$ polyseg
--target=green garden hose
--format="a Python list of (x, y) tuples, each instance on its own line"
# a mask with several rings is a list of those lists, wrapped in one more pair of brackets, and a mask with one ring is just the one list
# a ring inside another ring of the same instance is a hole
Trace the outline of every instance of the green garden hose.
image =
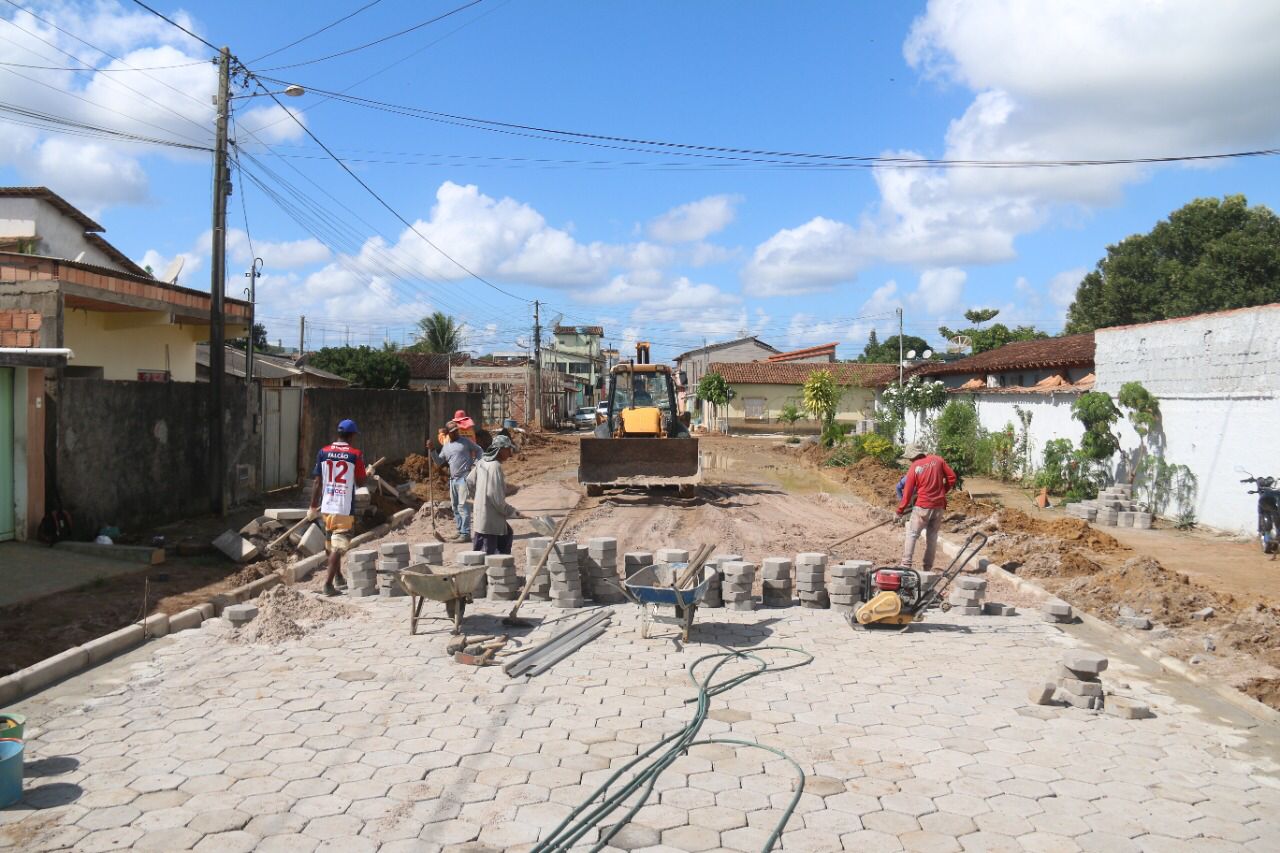
[[(687, 667), (688, 677), (699, 693), (687, 703), (696, 703), (695, 715), (684, 728), (665, 737), (611, 774), (585, 801), (577, 806), (534, 849), (535, 853), (561, 853), (569, 850), (590, 832), (598, 827), (634, 795), (640, 793), (621, 816), (602, 832), (590, 849), (599, 852), (644, 807), (661, 773), (693, 746), (718, 743), (762, 749), (773, 753), (791, 762), (797, 774), (797, 783), (791, 800), (762, 848), (766, 853), (776, 844), (799, 801), (805, 784), (805, 774), (800, 765), (779, 749), (750, 741), (725, 738), (696, 739), (709, 711), (710, 699), (766, 672), (782, 672), (812, 663), (813, 656), (797, 647), (765, 646), (746, 652), (730, 649), (698, 658)], [(731, 661), (749, 661), (755, 664), (754, 669), (717, 683), (713, 680), (719, 669)], [(759, 654), (766, 652), (782, 652), (800, 655), (804, 659), (790, 664), (770, 666)], [(702, 663), (717, 660), (704, 677), (699, 679), (696, 672)], [(621, 777), (646, 760), (646, 764), (624, 783), (617, 784)]]

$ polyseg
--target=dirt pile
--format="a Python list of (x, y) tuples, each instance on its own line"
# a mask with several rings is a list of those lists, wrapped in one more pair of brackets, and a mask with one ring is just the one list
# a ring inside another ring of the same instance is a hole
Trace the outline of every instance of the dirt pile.
[(258, 616), (236, 635), (236, 641), (244, 643), (276, 644), (305, 636), (318, 625), (332, 620), (350, 617), (358, 611), (350, 606), (303, 593), (291, 587), (280, 585), (268, 590), (254, 602), (259, 608)]
[(419, 454), (409, 454), (405, 459), (395, 470), (409, 482), (426, 482), (432, 470), (437, 468), (427, 456)]
[(1052, 584), (1054, 590), (1071, 602), (1105, 619), (1114, 618), (1117, 607), (1124, 605), (1151, 616), (1155, 620), (1170, 627), (1189, 624), (1192, 614), (1206, 607), (1212, 607), (1220, 615), (1236, 610), (1235, 600), (1230, 596), (1218, 594), (1191, 582), (1186, 575), (1166, 570), (1158, 561), (1146, 556), (1138, 556), (1125, 561), (1121, 566), (1104, 569), (1086, 576)]
[(287, 552), (278, 552), (271, 556), (245, 566), (227, 578), (228, 583), (234, 588), (253, 582), (272, 573), (281, 571), (287, 566), (289, 559)]

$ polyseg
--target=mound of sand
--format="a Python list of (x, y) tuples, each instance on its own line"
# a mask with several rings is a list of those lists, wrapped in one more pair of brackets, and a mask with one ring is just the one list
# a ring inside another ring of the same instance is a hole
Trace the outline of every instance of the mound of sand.
[(305, 636), (318, 625), (337, 619), (347, 618), (356, 614), (356, 610), (348, 605), (303, 593), (289, 586), (278, 585), (263, 593), (255, 602), (260, 610), (258, 616), (236, 635), (236, 641), (244, 643), (276, 644)]

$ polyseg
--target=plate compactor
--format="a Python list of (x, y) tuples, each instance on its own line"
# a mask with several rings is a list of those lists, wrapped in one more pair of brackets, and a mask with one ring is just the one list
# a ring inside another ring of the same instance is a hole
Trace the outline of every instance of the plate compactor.
[[(913, 621), (922, 621), (926, 610), (940, 601), (950, 584), (988, 541), (986, 535), (975, 531), (966, 540), (945, 570), (924, 581), (921, 574), (913, 569), (901, 567), (889, 567), (869, 570), (861, 579), (859, 597), (864, 603), (853, 611), (848, 617), (851, 626), (869, 628), (898, 627), (905, 631)], [(942, 610), (949, 609), (949, 604), (941, 602)]]

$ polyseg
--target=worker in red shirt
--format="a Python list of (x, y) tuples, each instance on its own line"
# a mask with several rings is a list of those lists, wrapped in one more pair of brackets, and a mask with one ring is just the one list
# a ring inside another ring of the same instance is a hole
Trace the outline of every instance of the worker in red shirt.
[(918, 537), (924, 532), (926, 541), (922, 565), (923, 571), (931, 571), (933, 567), (938, 533), (947, 504), (946, 495), (957, 483), (957, 475), (941, 457), (926, 453), (915, 445), (907, 445), (903, 454), (909, 465), (897, 515), (902, 517), (915, 497), (915, 505), (907, 525), (901, 566), (911, 568)]

